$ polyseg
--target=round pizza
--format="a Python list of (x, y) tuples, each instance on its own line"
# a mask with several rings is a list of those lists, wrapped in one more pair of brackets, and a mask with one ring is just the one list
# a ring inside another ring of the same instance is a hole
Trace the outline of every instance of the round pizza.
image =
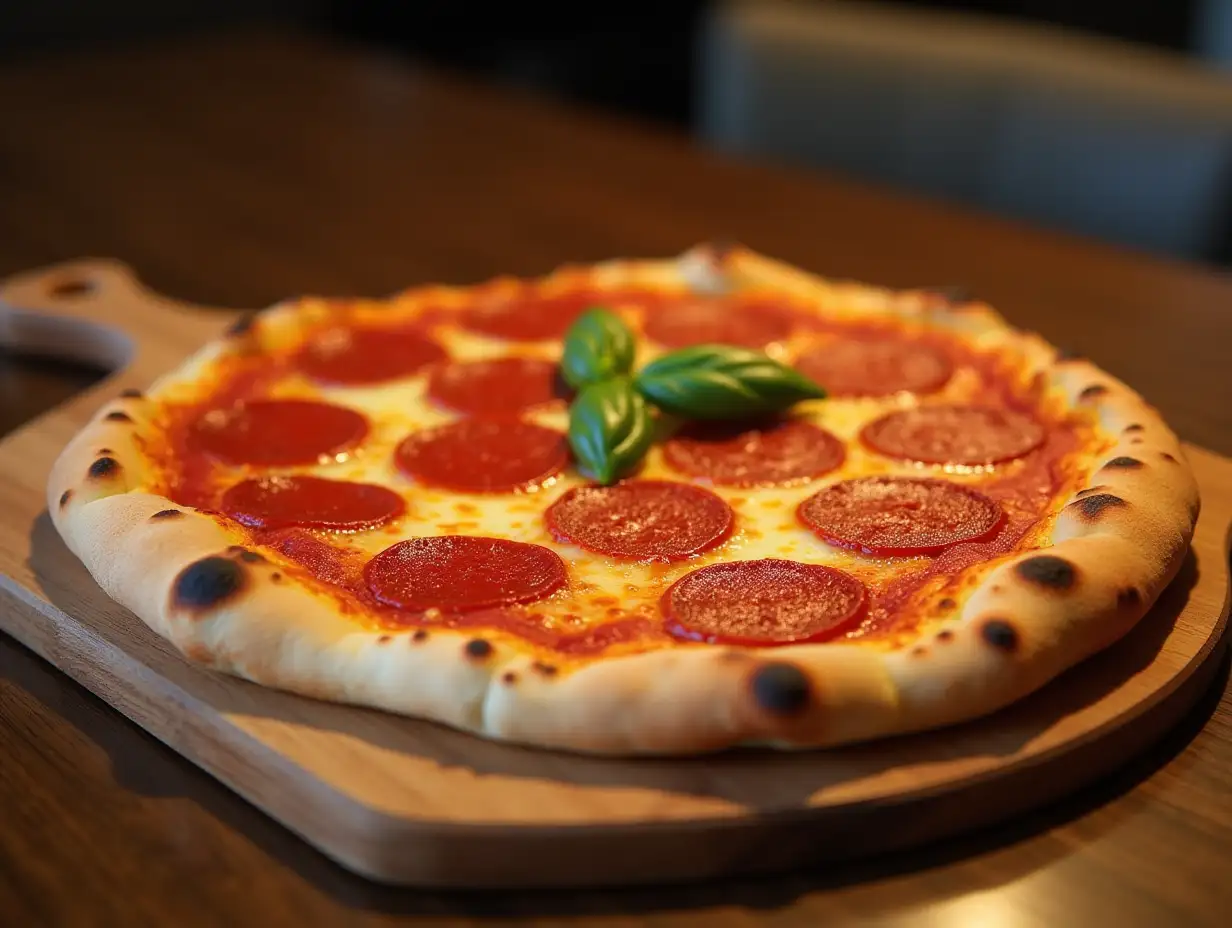
[(55, 528), (103, 589), (196, 663), (270, 687), (434, 721), (494, 739), (595, 754), (678, 754), (746, 745), (813, 749), (943, 726), (989, 713), (1029, 694), (1133, 628), (1180, 568), (1200, 509), (1197, 488), (1177, 436), (1138, 394), (1086, 360), (1064, 356), (1039, 336), (1013, 328), (989, 306), (954, 292), (890, 289), (817, 277), (740, 247), (696, 246), (677, 258), (567, 266), (541, 278), (413, 288), (384, 300), (299, 298), (249, 316), (143, 392), (124, 392), (105, 404), (60, 455), (47, 483)]

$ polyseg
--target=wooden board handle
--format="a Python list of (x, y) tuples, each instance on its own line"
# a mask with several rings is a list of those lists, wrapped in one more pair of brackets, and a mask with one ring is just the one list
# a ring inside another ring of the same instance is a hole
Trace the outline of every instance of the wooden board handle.
[(140, 358), (168, 357), (167, 347), (178, 349), (170, 356), (183, 355), (183, 347), (201, 344), (218, 333), (237, 315), (236, 311), (207, 310), (167, 299), (146, 288), (126, 264), (112, 259), (86, 258), (31, 271), (8, 278), (0, 286), (0, 343), (19, 351), (93, 364), (114, 372), (134, 366)]

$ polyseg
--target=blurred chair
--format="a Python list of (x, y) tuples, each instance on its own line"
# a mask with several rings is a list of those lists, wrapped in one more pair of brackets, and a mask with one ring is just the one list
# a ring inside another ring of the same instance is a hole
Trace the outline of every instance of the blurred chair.
[(1032, 25), (868, 2), (762, 0), (715, 4), (701, 25), (697, 103), (700, 133), (709, 144), (731, 152), (830, 169), (1113, 242), (1197, 260), (1227, 260), (1232, 251), (1232, 77), (1184, 57)]
[(1198, 0), (1194, 8), (1194, 21), (1193, 36), (1196, 53), (1206, 60), (1224, 69), (1225, 73), (1232, 69), (1232, 0)]

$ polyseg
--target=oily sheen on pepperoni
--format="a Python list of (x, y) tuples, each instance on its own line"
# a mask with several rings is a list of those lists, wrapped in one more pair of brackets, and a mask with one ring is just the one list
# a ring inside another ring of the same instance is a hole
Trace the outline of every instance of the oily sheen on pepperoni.
[(368, 422), (362, 414), (348, 408), (318, 401), (289, 399), (285, 400), (255, 400), (231, 408), (211, 410), (190, 425), (188, 437), (190, 447), (226, 463), (271, 466), (291, 466), (332, 460), (360, 443), (368, 434)]
[(933, 392), (945, 385), (954, 371), (951, 362), (941, 351), (921, 342), (892, 336), (845, 337), (819, 345), (802, 355), (795, 365), (800, 372), (822, 386), (832, 396), (885, 396), (904, 391), (922, 394)]
[(399, 469), (411, 478), (428, 485), (467, 492), (503, 492), (532, 489), (562, 471), (569, 459), (567, 440), (559, 432), (515, 419), (474, 418), (416, 432), (405, 439), (396, 449), (395, 460)]
[(1046, 437), (1044, 427), (1024, 413), (993, 407), (958, 405), (928, 405), (889, 413), (866, 425), (861, 434), (864, 443), (875, 451), (890, 457), (933, 464), (986, 465), (1005, 462), (1025, 455), (1041, 445)]
[(569, 393), (558, 373), (558, 365), (547, 360), (512, 357), (468, 362), (456, 362), (437, 368), (429, 378), (427, 392), (429, 400), (456, 412), (473, 415), (505, 415), (566, 398)]
[(695, 299), (665, 304), (648, 312), (644, 324), (645, 335), (665, 347), (678, 348), (701, 344), (722, 344), (761, 349), (773, 342), (787, 338), (792, 332), (792, 318), (775, 304), (741, 304), (719, 298), (710, 300)]
[(745, 646), (767, 646), (821, 641), (832, 638), (858, 623), (867, 610), (867, 592), (861, 581), (835, 568), (778, 559), (722, 563), (704, 567), (679, 579), (666, 591), (661, 604), (670, 634), (688, 640)]
[(817, 426), (798, 420), (776, 420), (758, 425), (746, 423), (699, 423), (674, 436), (664, 447), (665, 461), (673, 470), (720, 485), (741, 487), (787, 485), (820, 477), (840, 466), (845, 459), (845, 447), (835, 436)]
[(412, 376), (426, 366), (447, 358), (444, 350), (420, 332), (411, 328), (338, 327), (329, 329), (313, 338), (300, 352), (296, 364), (306, 375), (319, 382), (347, 386), (373, 384)]
[(355, 531), (375, 527), (396, 518), (405, 511), (404, 499), (387, 488), (373, 484), (332, 480), (306, 475), (268, 475), (236, 483), (224, 493), (221, 502), (222, 511), (240, 523), (252, 528), (273, 529), (305, 527), (337, 531)]
[(550, 506), (544, 515), (548, 526), (557, 541), (576, 544), (585, 549), (623, 559), (653, 561), (670, 561), (684, 559), (715, 547), (730, 535), (734, 516), (727, 503), (710, 491), (686, 484), (651, 480), (636, 480), (606, 487), (584, 487), (571, 490)]
[(984, 541), (994, 535), (1004, 523), (1005, 514), (997, 502), (971, 488), (942, 480), (888, 476), (874, 476), (843, 481), (826, 488), (804, 501), (798, 508), (798, 516), (815, 534), (828, 543), (877, 556), (907, 556), (935, 554), (960, 543)]
[(371, 594), (387, 606), (409, 611), (422, 611), (433, 608), (446, 612), (460, 612), (530, 602), (544, 598), (565, 584), (567, 577), (565, 565), (558, 555), (543, 546), (494, 538), (449, 535), (414, 538), (397, 543), (374, 557), (364, 568), (364, 580)]

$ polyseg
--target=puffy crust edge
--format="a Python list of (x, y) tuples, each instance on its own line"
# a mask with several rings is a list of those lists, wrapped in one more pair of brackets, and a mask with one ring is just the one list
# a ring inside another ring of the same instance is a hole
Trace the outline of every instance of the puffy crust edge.
[[(842, 643), (759, 650), (687, 646), (558, 668), (506, 638), (444, 629), (394, 631), (364, 628), (338, 612), (324, 596), (256, 552), (246, 550), (223, 521), (141, 490), (144, 473), (136, 436), (146, 423), (148, 401), (135, 395), (107, 403), (61, 453), (48, 479), (48, 508), (56, 528), (103, 589), (196, 663), (274, 688), (428, 719), (501, 740), (599, 754), (683, 754), (757, 743), (785, 749), (823, 747), (937, 727), (984, 715), (1030, 694), (1068, 668), (1124, 636), (1146, 613), (1183, 564), (1199, 511), (1198, 488), (1177, 438), (1154, 410), (1131, 389), (1084, 360), (1063, 361), (1032, 335), (1015, 333), (1048, 361), (1041, 369), (1071, 405), (1090, 408), (1115, 443), (1092, 468), (1091, 485), (1077, 492), (1055, 519), (1048, 548), (1011, 555), (984, 574), (956, 621), (900, 650), (886, 652)], [(702, 248), (685, 253), (676, 270), (700, 290), (759, 284), (828, 288), (833, 285), (745, 250)], [(990, 309), (974, 308), (986, 324), (1001, 326)]]

